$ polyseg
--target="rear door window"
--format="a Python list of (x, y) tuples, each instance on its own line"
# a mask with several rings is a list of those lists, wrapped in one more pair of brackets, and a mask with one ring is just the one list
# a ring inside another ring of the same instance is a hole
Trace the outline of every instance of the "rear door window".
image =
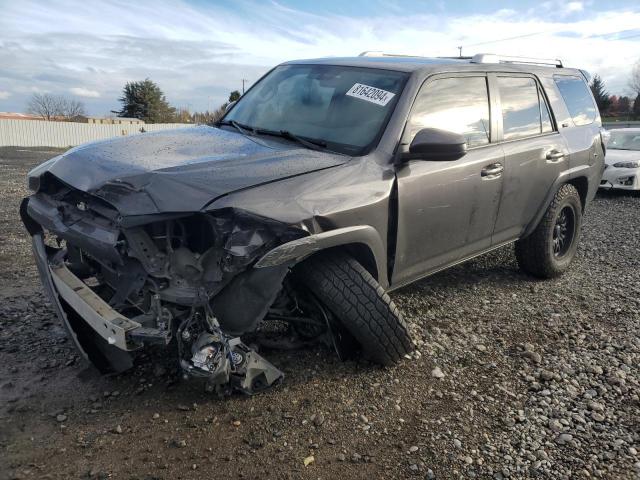
[(503, 134), (504, 140), (511, 140), (538, 135), (541, 133), (541, 115), (539, 103), (538, 90), (535, 80), (531, 78), (521, 77), (498, 77), (497, 81), (499, 89), (502, 109), (503, 125)]
[(564, 100), (570, 114), (576, 126), (591, 124), (595, 119), (597, 115), (597, 108), (593, 101), (591, 94), (586, 84), (581, 78), (571, 76), (557, 75), (553, 78)]
[(435, 128), (465, 135), (469, 147), (483, 146), (490, 142), (490, 124), (488, 92), (486, 78), (482, 77), (472, 77), (440, 78), (430, 82), (423, 86), (416, 99), (408, 124), (408, 128), (411, 140), (420, 129), (427, 128)]
[(535, 80), (530, 77), (506, 77), (502, 76), (497, 78), (497, 82), (500, 94), (503, 123), (503, 140), (512, 140), (534, 136), (553, 131), (553, 126), (546, 101)]

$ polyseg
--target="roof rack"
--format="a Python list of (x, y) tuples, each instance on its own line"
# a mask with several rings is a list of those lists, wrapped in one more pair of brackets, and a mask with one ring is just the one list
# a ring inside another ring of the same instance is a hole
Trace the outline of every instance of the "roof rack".
[(400, 54), (395, 54), (387, 53), (380, 51), (364, 51), (357, 56), (362, 57), (420, 57), (416, 55)]
[[(549, 59), (499, 55), (490, 53), (480, 53), (472, 56), (444, 57), (436, 57), (438, 58), (460, 60), (468, 60), (472, 63), (485, 64), (498, 63), (527, 64), (553, 66), (559, 68), (563, 67), (562, 61), (558, 59)], [(381, 51), (365, 51), (359, 54), (360, 57), (421, 57), (416, 55), (386, 53)]]
[(471, 59), (471, 63), (479, 63), (483, 64), (490, 63), (503, 63), (528, 64), (554, 66), (561, 69), (563, 66), (562, 61), (558, 59), (551, 59), (533, 58), (513, 56), (508, 56), (486, 53), (480, 53), (474, 55)]

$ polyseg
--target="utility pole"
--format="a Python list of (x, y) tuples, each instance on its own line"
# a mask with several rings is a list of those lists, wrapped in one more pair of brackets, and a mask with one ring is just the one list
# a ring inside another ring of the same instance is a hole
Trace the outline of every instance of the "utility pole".
[(461, 46), (456, 47), (459, 49), (459, 56), (461, 59), (462, 55), (462, 49), (463, 47)]
[(245, 92), (245, 82), (247, 81), (246, 79), (242, 79), (242, 92), (243, 96)]

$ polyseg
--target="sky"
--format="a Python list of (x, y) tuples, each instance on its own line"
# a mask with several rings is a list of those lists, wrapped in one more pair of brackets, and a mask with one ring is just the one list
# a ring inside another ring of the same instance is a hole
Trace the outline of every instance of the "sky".
[(627, 85), (633, 63), (640, 60), (640, 4), (637, 0), (579, 1), (530, 1), (508, 2), (464, 0), (457, 1), (325, 0), (146, 1), (0, 0), (0, 111), (24, 112), (32, 93), (54, 93), (84, 102), (88, 115), (102, 116), (119, 109), (118, 99), (126, 82), (150, 78), (158, 84), (172, 105), (192, 111), (215, 109), (226, 100), (230, 91), (242, 88), (242, 78), (249, 86), (276, 64), (293, 59), (356, 55), (364, 50), (431, 56), (456, 56), (460, 45), (464, 56), (479, 53), (561, 58), (566, 66), (580, 67), (602, 77), (610, 94), (631, 94)]

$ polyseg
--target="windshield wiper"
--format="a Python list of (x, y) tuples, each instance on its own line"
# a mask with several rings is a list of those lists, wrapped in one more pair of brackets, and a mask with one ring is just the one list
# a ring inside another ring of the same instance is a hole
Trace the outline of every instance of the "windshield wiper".
[(327, 145), (325, 141), (314, 139), (309, 139), (301, 137), (286, 130), (275, 131), (263, 129), (256, 129), (254, 133), (276, 136), (294, 141), (312, 150), (321, 151), (326, 149)]
[(248, 136), (255, 135), (256, 131), (255, 128), (250, 126), (239, 123), (234, 120), (226, 120), (217, 122), (217, 126), (224, 125), (228, 125), (232, 126), (238, 130), (242, 135)]
[(222, 126), (226, 126), (228, 125), (234, 127), (241, 134), (248, 139), (261, 146), (273, 149), (274, 147), (265, 143), (259, 139), (256, 135), (258, 133), (256, 128), (251, 126), (239, 123), (234, 120), (223, 120), (225, 121), (220, 121), (215, 124), (217, 127)]
[(233, 120), (225, 120), (217, 123), (216, 126), (224, 125), (228, 125), (232, 126), (245, 136), (249, 137), (253, 137), (257, 135), (266, 135), (279, 137), (294, 141), (304, 146), (309, 149), (319, 151), (327, 151), (327, 143), (321, 140), (301, 137), (287, 130), (278, 130), (280, 131), (258, 128), (240, 123)]

